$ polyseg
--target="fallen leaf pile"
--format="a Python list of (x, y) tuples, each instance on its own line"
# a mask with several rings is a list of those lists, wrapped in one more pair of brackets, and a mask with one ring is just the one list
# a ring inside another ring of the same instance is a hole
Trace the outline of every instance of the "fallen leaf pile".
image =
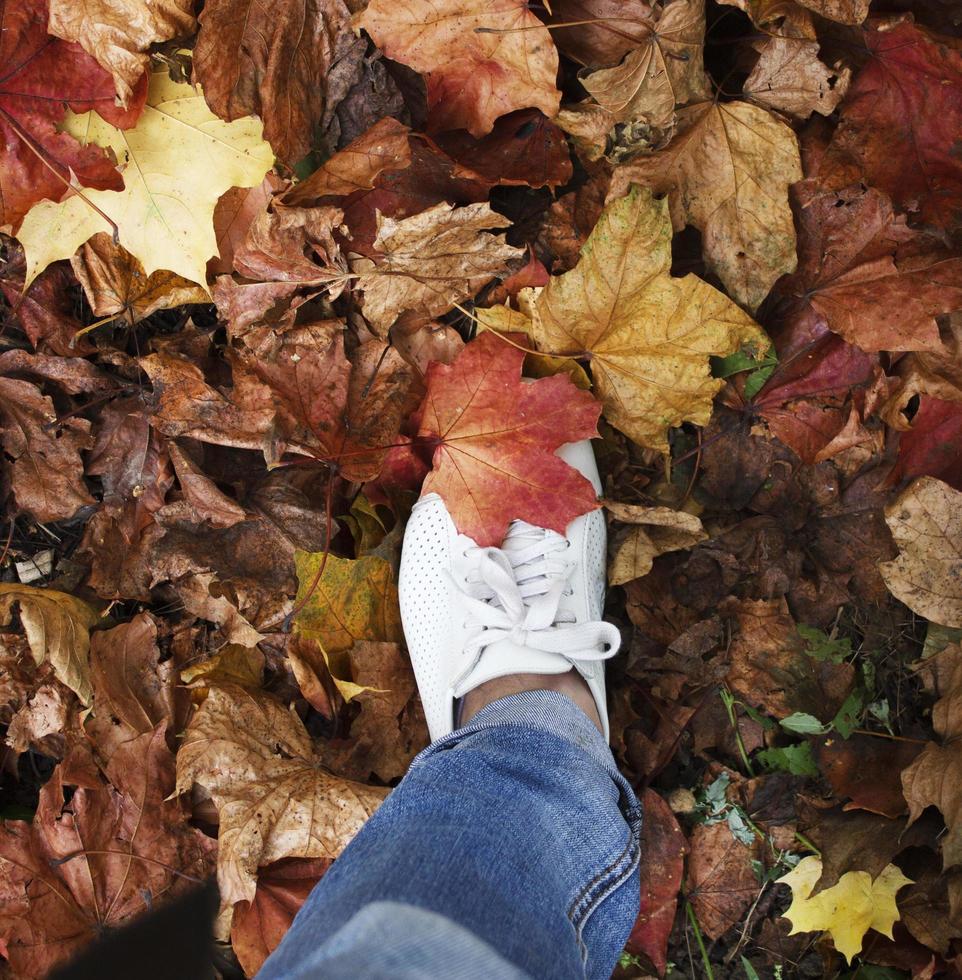
[[(962, 978), (962, 98), (962, 15), (954, 0), (484, 0), (247, 3), (241, 0), (0, 0), (0, 499), (0, 723), (3, 727), (0, 816), (0, 950), (12, 976), (39, 979), (96, 938), (216, 875), (220, 975), (254, 976), (314, 886), (428, 741), (398, 612), (397, 572), (404, 525), (419, 494), (440, 493), (461, 532), (494, 546), (516, 518), (562, 531), (574, 517), (602, 507), (609, 529), (607, 616), (623, 630), (623, 653), (608, 666), (612, 751), (645, 805), (641, 906), (618, 976)], [(592, 438), (602, 477), (602, 495), (555, 451)]]

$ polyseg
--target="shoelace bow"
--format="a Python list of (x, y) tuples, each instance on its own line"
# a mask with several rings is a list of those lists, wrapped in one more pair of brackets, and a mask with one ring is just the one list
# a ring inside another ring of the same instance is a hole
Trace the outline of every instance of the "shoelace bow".
[(560, 555), (568, 548), (568, 541), (557, 534), (517, 521), (511, 528), (502, 548), (471, 548), (465, 556), (477, 558), (467, 585), (455, 578), (455, 586), (463, 593), (468, 612), (468, 624), (474, 628), (465, 648), (477, 660), (486, 647), (503, 639), (509, 639), (522, 646), (579, 660), (604, 660), (615, 654), (621, 641), (617, 627), (603, 621), (576, 623), (573, 613), (559, 609), (562, 596), (566, 594), (570, 577), (575, 565)]

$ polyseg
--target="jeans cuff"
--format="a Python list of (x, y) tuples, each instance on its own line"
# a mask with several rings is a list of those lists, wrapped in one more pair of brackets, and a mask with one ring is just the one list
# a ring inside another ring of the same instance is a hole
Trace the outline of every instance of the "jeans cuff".
[(621, 791), (625, 816), (634, 831), (640, 824), (641, 807), (630, 785), (618, 769), (609, 747), (600, 731), (582, 710), (567, 696), (556, 691), (534, 690), (508, 696), (492, 702), (480, 710), (468, 724), (440, 738), (422, 751), (412, 763), (412, 768), (436, 752), (451, 748), (470, 735), (495, 728), (513, 727), (549, 733), (570, 743), (585, 752), (605, 770)]

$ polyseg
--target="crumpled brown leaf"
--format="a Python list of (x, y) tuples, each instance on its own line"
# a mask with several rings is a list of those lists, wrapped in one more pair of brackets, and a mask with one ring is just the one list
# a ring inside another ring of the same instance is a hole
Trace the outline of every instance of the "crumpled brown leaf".
[(122, 924), (204, 880), (212, 867), (215, 842), (190, 826), (180, 802), (167, 800), (174, 786), (174, 767), (162, 724), (118, 749), (107, 772), (109, 781), (76, 789), (67, 802), (60, 767), (40, 791), (40, 802), (32, 823), (7, 820), (0, 831), (0, 929), (6, 958), (19, 976), (42, 976), (108, 929)]
[(514, 110), (532, 107), (541, 109), (549, 118), (556, 114), (561, 96), (554, 84), (558, 68), (558, 55), (548, 31), (522, 0), (410, 0), (401, 7), (387, 0), (373, 0), (355, 19), (356, 26), (368, 32), (386, 57), (405, 64), (426, 76), (430, 125), (434, 130), (465, 129), (478, 138), (491, 130), (497, 118)]
[(387, 791), (337, 778), (324, 769), (300, 720), (267, 694), (257, 694), (232, 685), (214, 687), (188, 727), (177, 757), (177, 793), (185, 793), (196, 783), (208, 789), (219, 812), (218, 882), (223, 906), (229, 909), (235, 902), (255, 900), (257, 867), (286, 857), (335, 858), (382, 801)]
[(0, 415), (3, 425), (1, 438), (4, 450), (13, 461), (10, 476), (14, 498), (18, 506), (40, 522), (64, 520), (72, 517), (80, 507), (95, 503), (83, 480), (83, 464), (79, 451), (91, 448), (90, 422), (74, 416), (59, 422), (51, 399), (30, 382), (0, 376)]
[(743, 87), (744, 94), (751, 100), (766, 107), (803, 119), (815, 112), (828, 117), (835, 109), (846, 92), (852, 72), (847, 67), (830, 68), (819, 59), (819, 47), (811, 15), (801, 8), (788, 6), (780, 23), (771, 28), (771, 34), (756, 44), (760, 56)]
[(194, 0), (84, 0), (80, 3), (70, 0), (50, 0), (48, 28), (50, 33), (65, 40), (78, 42), (104, 69), (112, 74), (122, 103), (126, 105), (136, 84), (143, 75), (149, 64), (148, 50), (152, 44), (176, 37), (187, 37), (195, 31)]
[(931, 477), (921, 477), (908, 486), (885, 510), (885, 519), (901, 552), (895, 560), (883, 563), (878, 567), (888, 589), (915, 612), (940, 625), (962, 628), (962, 494), (941, 481)]
[(284, 164), (292, 167), (311, 150), (311, 134), (359, 77), (362, 52), (351, 33), (348, 6), (341, 0), (288, 0), (267, 4), (251, 0), (208, 0), (200, 17), (200, 29), (193, 55), (194, 76), (202, 85), (209, 107), (226, 121), (256, 114), (264, 120), (264, 136)]
[(94, 313), (99, 317), (118, 316), (133, 325), (158, 310), (176, 307), (184, 304), (209, 302), (207, 290), (167, 270), (159, 270), (146, 277), (142, 263), (104, 232), (99, 232), (86, 242), (71, 260), (72, 267), (83, 287)]
[(666, 149), (617, 169), (613, 177), (611, 196), (618, 196), (633, 182), (652, 187), (655, 192), (669, 194), (673, 226), (679, 231), (688, 223), (701, 230), (706, 263), (716, 273), (735, 300), (754, 312), (781, 274), (793, 271), (796, 265), (794, 225), (788, 199), (788, 186), (803, 177), (797, 140), (789, 125), (760, 107), (737, 101), (705, 103), (678, 110), (679, 134)]
[(652, 507), (605, 501), (604, 506), (615, 520), (632, 526), (616, 536), (613, 555), (609, 564), (608, 577), (609, 585), (620, 585), (645, 575), (650, 571), (654, 560), (658, 555), (688, 548), (707, 537), (700, 520), (695, 515), (665, 507)]
[(704, 0), (672, 0), (663, 8), (654, 8), (650, 19), (631, 29), (647, 36), (646, 40), (628, 52), (620, 65), (592, 72), (581, 79), (584, 88), (610, 116), (609, 129), (617, 123), (629, 122), (642, 125), (651, 131), (645, 139), (653, 147), (661, 147), (673, 132), (676, 107), (708, 98), (710, 91), (703, 65), (703, 50), (705, 30)]
[(942, 743), (928, 742), (921, 754), (902, 773), (902, 787), (909, 809), (909, 825), (917, 821), (928, 806), (936, 806), (942, 814), (946, 825), (946, 835), (940, 839), (944, 869), (962, 864), (962, 764), (957, 741), (962, 735), (962, 646), (951, 644), (942, 651), (917, 665), (928, 691), (939, 696), (932, 713), (932, 724)]
[(4, 624), (9, 623), (13, 606), (16, 602), (34, 661), (39, 665), (49, 660), (57, 677), (78, 696), (85, 705), (90, 703), (92, 692), (89, 661), (90, 638), (89, 631), (99, 620), (99, 615), (91, 606), (71, 595), (51, 589), (0, 582), (0, 615)]
[(473, 295), (493, 277), (506, 273), (505, 261), (523, 256), (523, 251), (507, 245), (501, 236), (489, 233), (486, 229), (509, 227), (511, 223), (485, 203), (456, 208), (443, 202), (411, 217), (401, 220), (379, 217), (374, 259), (360, 258), (351, 263), (352, 271), (358, 275), (357, 286), (365, 292), (362, 307), (365, 318), (382, 337), (402, 312), (412, 309), (432, 317), (448, 312), (456, 303)]

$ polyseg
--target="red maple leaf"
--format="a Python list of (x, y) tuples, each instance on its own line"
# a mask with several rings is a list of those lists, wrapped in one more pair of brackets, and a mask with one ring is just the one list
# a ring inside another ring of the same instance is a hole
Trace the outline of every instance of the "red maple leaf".
[(58, 130), (68, 107), (78, 114), (92, 109), (112, 124), (124, 129), (134, 125), (146, 100), (146, 75), (125, 110), (116, 106), (114, 79), (77, 44), (50, 37), (47, 32), (47, 4), (41, 0), (0, 0), (0, 146), (6, 148), (0, 158), (0, 224), (17, 224), (33, 204), (44, 198), (59, 199), (65, 191), (71, 170), (83, 185), (101, 189), (122, 190), (124, 182), (112, 159), (97, 145), (82, 146), (74, 138)]
[(458, 529), (482, 546), (499, 546), (511, 519), (521, 519), (562, 533), (574, 518), (597, 507), (597, 496), (590, 482), (553, 452), (563, 444), (596, 436), (601, 405), (562, 374), (525, 384), (520, 377), (524, 354), (492, 334), (484, 334), (466, 347), (451, 366), (433, 362), (428, 369), (419, 440), (433, 449), (433, 469), (424, 482), (423, 493), (436, 492), (442, 497)]
[(856, 78), (843, 107), (841, 120), (817, 174), (822, 185), (838, 188), (860, 181), (884, 191), (901, 207), (913, 214), (921, 223), (946, 232), (957, 231), (962, 223), (962, 53), (956, 40), (933, 34), (907, 21), (888, 29), (865, 29), (865, 41), (872, 58)]

